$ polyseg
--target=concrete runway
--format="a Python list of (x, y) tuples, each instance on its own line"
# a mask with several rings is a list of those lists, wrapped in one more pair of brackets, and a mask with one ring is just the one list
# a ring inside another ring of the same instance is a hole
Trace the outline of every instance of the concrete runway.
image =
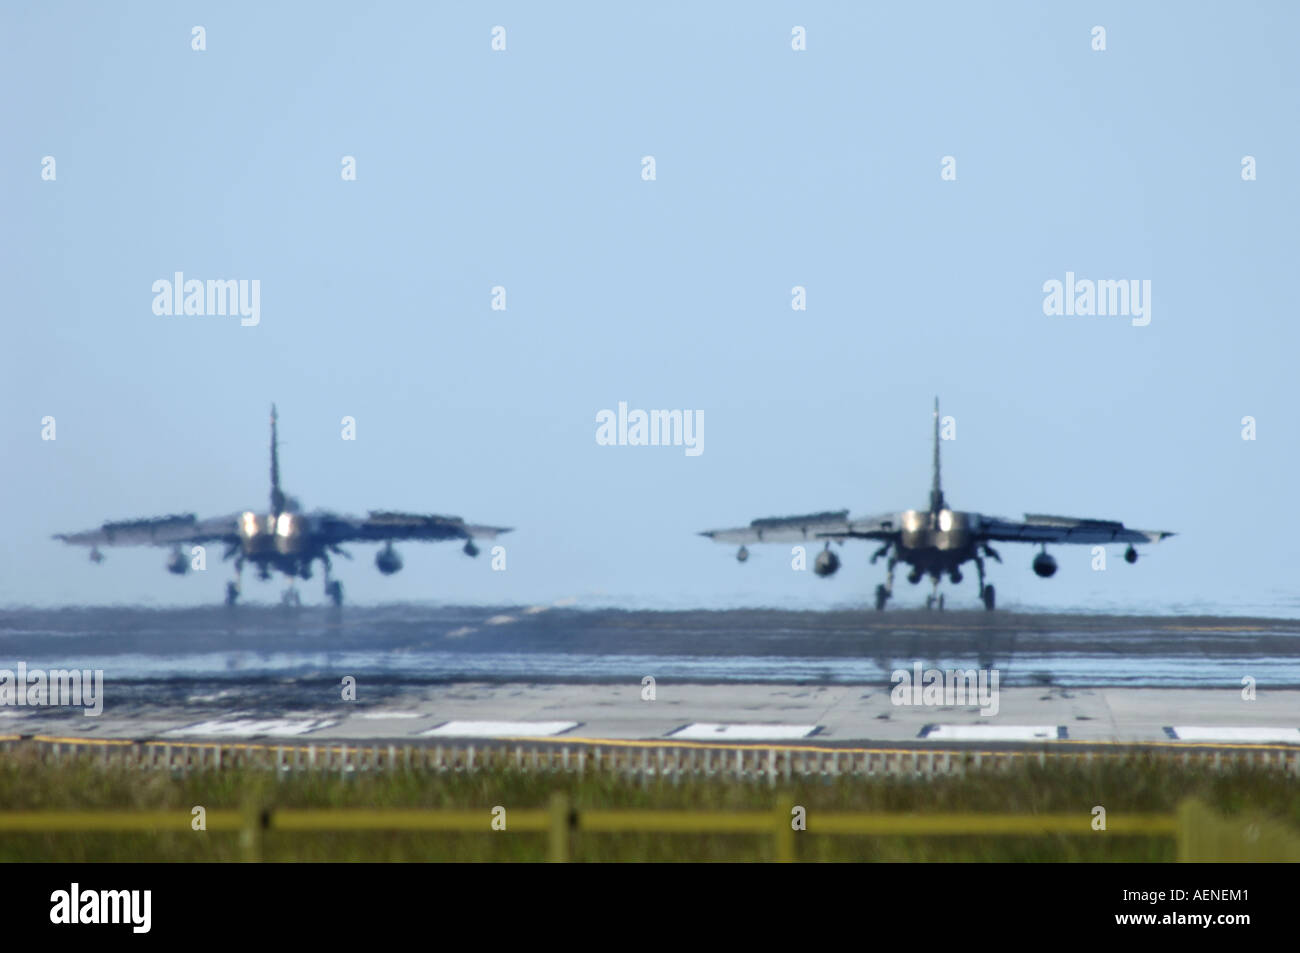
[[(1085, 616), (967, 612), (626, 612), (545, 606), (499, 608), (398, 606), (291, 610), (277, 608), (13, 610), (0, 611), (0, 667), (103, 669), (104, 714), (85, 718), (78, 709), (0, 706), (0, 734), (145, 739), (429, 742), (520, 737), (848, 745), (1038, 745), (1063, 743), (1300, 744), (1300, 621), (1238, 618)], [(919, 664), (925, 669), (992, 669), (1000, 674), (996, 713), (961, 704), (894, 705), (891, 672)], [(356, 701), (341, 699), (343, 677), (356, 679)], [(1243, 699), (1242, 677), (1256, 680), (1257, 698)], [(646, 676), (656, 679), (654, 701), (641, 697)]]
[(364, 681), (355, 702), (343, 702), (334, 686), (320, 685), (317, 705), (289, 708), (271, 704), (233, 711), (223, 698), (195, 696), (185, 705), (140, 706), (91, 718), (65, 709), (1, 709), (0, 734), (44, 735), (149, 740), (278, 740), (297, 743), (401, 741), (405, 743), (530, 737), (702, 742), (723, 744), (764, 742), (863, 745), (1119, 743), (1300, 744), (1300, 690), (1260, 691), (1255, 701), (1244, 701), (1239, 691), (1124, 689), (1001, 689), (997, 715), (984, 716), (976, 706), (902, 706), (893, 704), (888, 690), (841, 686), (658, 684), (654, 701), (642, 700), (642, 685), (464, 684), (435, 686), (388, 695), (381, 704), (367, 703)]

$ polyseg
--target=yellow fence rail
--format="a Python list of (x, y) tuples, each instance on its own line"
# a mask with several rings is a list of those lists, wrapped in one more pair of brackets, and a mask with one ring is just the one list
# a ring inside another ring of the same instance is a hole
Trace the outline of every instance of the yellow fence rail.
[[(1105, 836), (1093, 828), (1091, 814), (914, 814), (809, 812), (805, 830), (795, 831), (788, 804), (769, 811), (578, 810), (564, 794), (556, 794), (547, 808), (508, 811), (506, 831), (547, 834), (549, 860), (564, 863), (570, 856), (574, 832), (606, 833), (729, 834), (772, 837), (774, 859), (786, 862), (796, 860), (796, 839), (805, 836)], [(1187, 800), (1172, 814), (1109, 815), (1105, 833), (1132, 836), (1174, 837), (1179, 861), (1300, 861), (1300, 834), (1281, 822), (1265, 818), (1224, 818), (1197, 801)], [(486, 810), (366, 809), (277, 809), (250, 803), (242, 809), (206, 811), (205, 829), (240, 833), (244, 860), (261, 861), (264, 832), (381, 831), (492, 833), (495, 814)], [(0, 833), (145, 833), (190, 832), (193, 818), (188, 811), (0, 811)]]

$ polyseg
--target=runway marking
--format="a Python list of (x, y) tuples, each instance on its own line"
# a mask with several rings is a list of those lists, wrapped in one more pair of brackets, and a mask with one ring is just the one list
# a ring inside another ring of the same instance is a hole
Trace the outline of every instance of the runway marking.
[(1300, 728), (1257, 726), (1174, 726), (1165, 728), (1166, 734), (1174, 740), (1196, 742), (1248, 742), (1300, 744)]
[(477, 631), (475, 627), (467, 626), (463, 626), (447, 633), (446, 638), (459, 638)]
[(818, 729), (818, 725), (758, 724), (692, 723), (671, 732), (665, 737), (698, 741), (707, 740), (774, 740), (806, 738)]
[(1063, 726), (972, 725), (932, 725), (923, 727), (918, 737), (928, 740), (969, 741), (1010, 741), (1063, 740), (1067, 738), (1067, 728)]
[(545, 737), (558, 735), (578, 726), (579, 722), (571, 721), (527, 722), (509, 721), (449, 721), (434, 728), (420, 732), (420, 737), (481, 737), (490, 738), (513, 737)]
[(221, 736), (250, 737), (260, 736), (283, 737), (297, 736), (337, 725), (337, 721), (330, 719), (304, 719), (300, 720), (280, 719), (246, 719), (224, 720), (217, 719), (198, 723), (164, 732), (163, 737), (206, 736), (217, 735)]
[(425, 717), (426, 713), (416, 712), (398, 712), (367, 712), (359, 714), (357, 717), (368, 720), (403, 719), (412, 719)]
[(1241, 626), (1203, 626), (1169, 625), (1162, 627), (1162, 631), (1207, 632), (1266, 632), (1273, 631), (1274, 627), (1253, 625)]
[(516, 621), (515, 617), (508, 615), (496, 615), (485, 620), (484, 624), (489, 625), (499, 625), (511, 623)]

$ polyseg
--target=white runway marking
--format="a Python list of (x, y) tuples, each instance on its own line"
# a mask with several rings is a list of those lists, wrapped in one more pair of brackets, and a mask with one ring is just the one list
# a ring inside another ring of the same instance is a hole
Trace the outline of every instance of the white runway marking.
[(1277, 742), (1300, 744), (1300, 728), (1253, 726), (1173, 726), (1172, 735), (1175, 740), (1194, 742), (1233, 742), (1254, 743)]
[(920, 737), (929, 740), (962, 741), (1014, 741), (1055, 740), (1066, 737), (1066, 729), (1055, 726), (979, 725), (930, 725), (921, 731)]
[(473, 627), (467, 626), (463, 626), (447, 633), (446, 638), (458, 638), (472, 633), (477, 630)]
[(362, 719), (373, 720), (398, 719), (411, 719), (424, 717), (424, 713), (416, 712), (407, 712), (396, 711), (392, 712), (371, 712), (361, 713), (358, 717)]
[(758, 724), (693, 723), (669, 733), (668, 737), (679, 740), (780, 740), (805, 738), (817, 729), (816, 725)]
[(489, 625), (498, 625), (507, 624), (516, 621), (514, 617), (509, 615), (497, 615), (487, 619), (484, 624)]
[(420, 733), (421, 737), (541, 737), (558, 735), (577, 726), (579, 722), (567, 721), (535, 722), (513, 721), (451, 721)]
[(279, 719), (238, 719), (206, 721), (164, 732), (164, 736), (176, 737), (189, 736), (222, 736), (245, 737), (263, 736), (278, 737), (298, 736), (336, 725), (336, 721), (328, 719), (305, 719), (301, 720)]

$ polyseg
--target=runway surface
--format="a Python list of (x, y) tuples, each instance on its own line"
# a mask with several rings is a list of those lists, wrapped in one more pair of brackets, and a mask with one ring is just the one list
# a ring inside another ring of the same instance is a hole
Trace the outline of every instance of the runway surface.
[[(1199, 617), (1132, 617), (964, 612), (612, 611), (546, 606), (498, 608), (420, 606), (305, 608), (245, 607), (161, 610), (130, 608), (0, 611), (0, 669), (103, 669), (105, 712), (94, 719), (69, 708), (0, 707), (0, 733), (52, 733), (103, 737), (358, 738), (586, 737), (742, 743), (749, 741), (1012, 743), (1139, 741), (1300, 744), (1300, 620)], [(892, 671), (922, 669), (996, 669), (1000, 693), (996, 715), (972, 705), (895, 705), (890, 694)], [(341, 699), (344, 677), (356, 679), (356, 701)], [(1241, 697), (1246, 677), (1257, 684), (1256, 700)], [(655, 700), (642, 697), (645, 678), (655, 679)]]

